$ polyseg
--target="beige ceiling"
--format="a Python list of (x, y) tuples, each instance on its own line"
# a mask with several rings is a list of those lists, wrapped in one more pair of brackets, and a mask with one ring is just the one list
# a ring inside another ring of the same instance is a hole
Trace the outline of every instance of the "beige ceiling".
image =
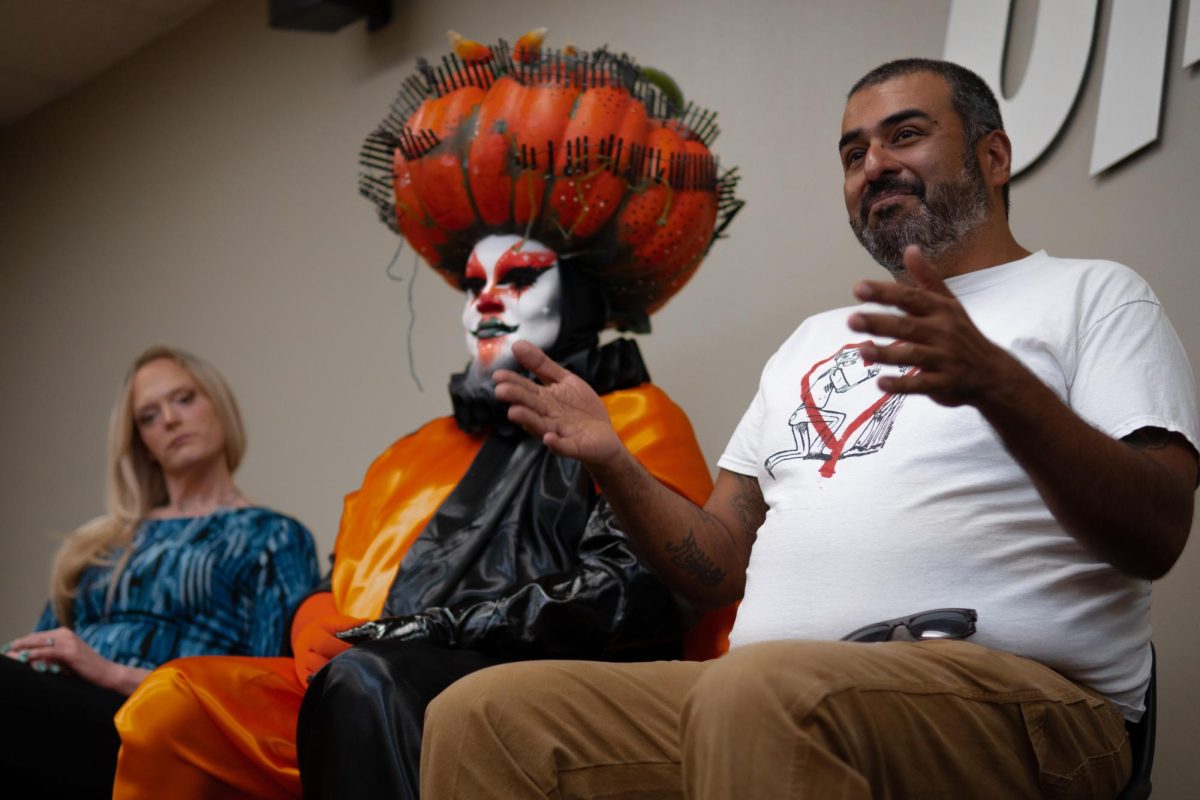
[(87, 82), (173, 28), (215, 0), (0, 0), (0, 127), (8, 126), (43, 105)]

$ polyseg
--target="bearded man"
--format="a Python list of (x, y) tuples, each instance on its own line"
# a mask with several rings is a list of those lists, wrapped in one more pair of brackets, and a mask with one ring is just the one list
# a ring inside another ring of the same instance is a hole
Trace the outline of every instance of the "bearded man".
[(758, 391), (719, 462), (721, 469), (709, 502), (699, 509), (662, 487), (630, 458), (593, 393), (532, 346), (513, 351), (540, 382), (498, 371), (496, 395), (512, 404), (508, 416), (554, 450), (584, 462), (634, 543), (668, 584), (700, 608), (741, 600), (728, 655), (705, 663), (610, 664), (545, 662), (489, 668), (461, 681), (431, 704), (426, 721), (421, 790), (426, 798), (650, 796), (704, 798), (1114, 797), (1130, 776), (1126, 722), (1139, 719), (1151, 673), (1150, 584), (1176, 563), (1190, 532), (1200, 430), (1189, 363), (1155, 295), (1131, 270), (1109, 261), (1060, 259), (1017, 243), (1006, 219), (1012, 150), (994, 96), (980, 77), (954, 64), (913, 58), (883, 65), (864, 76), (849, 92), (839, 142), (846, 206), (855, 235), (895, 281), (856, 283), (858, 306), (821, 313), (803, 322), (765, 367)]
[(491, 664), (546, 657), (628, 660), (711, 656), (721, 649), (729, 614), (702, 621), (638, 560), (596, 483), (578, 461), (554, 452), (510, 422), (492, 390), (494, 373), (517, 366), (512, 349), (523, 342), (554, 353), (597, 396), (639, 465), (693, 502), (704, 502), (712, 483), (687, 417), (649, 378), (634, 340), (621, 337), (600, 347), (597, 334), (608, 325), (648, 332), (648, 317), (682, 287), (741, 205), (734, 195), (735, 175), (719, 171), (708, 146), (715, 135), (711, 114), (677, 104), (628, 58), (607, 52), (544, 52), (523, 38), (514, 50), (473, 44), (405, 81), (392, 113), (364, 144), (362, 188), (388, 224), (466, 299), (462, 319), (471, 363), (449, 383), (454, 416), (437, 419), (393, 443), (370, 465), (360, 489), (346, 497), (329, 590), (306, 599), (292, 624), (293, 657), (272, 659), (187, 659), (170, 663), (149, 677), (117, 716), (122, 742), (115, 792), (118, 797), (416, 797), (424, 711), (429, 701), (457, 678)]

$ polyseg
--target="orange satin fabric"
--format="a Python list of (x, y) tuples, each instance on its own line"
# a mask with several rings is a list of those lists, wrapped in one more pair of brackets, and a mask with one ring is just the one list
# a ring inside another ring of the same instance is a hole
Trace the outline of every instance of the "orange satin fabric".
[[(229, 797), (292, 798), (301, 796), (295, 745), (295, 727), (304, 688), (296, 677), (292, 659), (213, 656), (174, 660), (152, 672), (115, 716), (122, 742), (113, 797), (125, 799)], [(347, 496), (335, 548), (332, 603), (337, 612), (365, 618), (379, 617), (403, 554), (464, 474), (483, 441), (458, 429), (451, 418), (440, 418), (394, 443), (370, 465), (361, 488)], [(712, 488), (710, 475), (686, 415), (660, 390), (649, 384), (603, 396), (614, 426), (624, 443), (653, 476), (692, 501), (702, 505)], [(688, 642), (689, 657), (710, 657), (726, 650), (731, 614), (706, 619)], [(329, 607), (327, 598), (313, 598), (305, 614)]]
[(304, 599), (293, 615), (290, 636), (294, 653), (296, 649), (296, 638), (298, 634), (311, 624), (315, 623), (324, 617), (338, 613), (333, 594), (329, 592), (315, 592)]
[(340, 527), (334, 546), (333, 592), (336, 606), (341, 613), (362, 618), (380, 617), (390, 587), (403, 555), (465, 473), (483, 443), (483, 437), (464, 434), (450, 417), (433, 420), (414, 433), (399, 440), (377, 457), (368, 469), (361, 488), (346, 496)]
[(151, 672), (114, 718), (122, 739), (113, 798), (150, 800), (154, 798), (299, 798), (300, 784), (296, 760), (295, 727), (303, 694), (291, 658), (201, 656), (172, 661)]

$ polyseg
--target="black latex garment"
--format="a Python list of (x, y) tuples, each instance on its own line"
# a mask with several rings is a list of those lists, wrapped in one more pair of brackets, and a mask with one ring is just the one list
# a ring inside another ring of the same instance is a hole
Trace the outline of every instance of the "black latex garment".
[[(636, 558), (610, 509), (579, 462), (554, 455), (538, 441), (511, 427), (502, 432), (494, 427), (467, 472), (405, 555), (385, 603), (385, 617), (339, 634), (349, 641), (387, 640), (416, 641), (444, 647), (472, 649), (506, 659), (554, 656), (637, 660), (678, 657), (682, 633), (689, 622), (672, 595)], [(602, 348), (582, 351), (563, 360), (564, 365), (586, 379), (600, 393), (638, 385), (648, 379), (634, 341), (618, 340)], [(468, 424), (496, 414), (483, 400), (455, 398), (456, 417)]]

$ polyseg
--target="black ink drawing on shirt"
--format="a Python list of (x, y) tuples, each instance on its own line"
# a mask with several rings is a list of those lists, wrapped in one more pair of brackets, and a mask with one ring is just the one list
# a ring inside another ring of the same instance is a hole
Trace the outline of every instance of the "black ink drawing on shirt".
[[(835, 354), (814, 364), (801, 380), (801, 404), (788, 419), (795, 447), (775, 453), (766, 459), (764, 466), (771, 477), (775, 479), (775, 469), (782, 462), (794, 459), (819, 460), (825, 462), (820, 469), (821, 476), (832, 477), (839, 458), (865, 455), (878, 451), (885, 444), (905, 396), (880, 393), (874, 379), (881, 373), (881, 367), (866, 361), (861, 355), (860, 344), (846, 344)], [(906, 374), (912, 368), (899, 366), (897, 374)]]

